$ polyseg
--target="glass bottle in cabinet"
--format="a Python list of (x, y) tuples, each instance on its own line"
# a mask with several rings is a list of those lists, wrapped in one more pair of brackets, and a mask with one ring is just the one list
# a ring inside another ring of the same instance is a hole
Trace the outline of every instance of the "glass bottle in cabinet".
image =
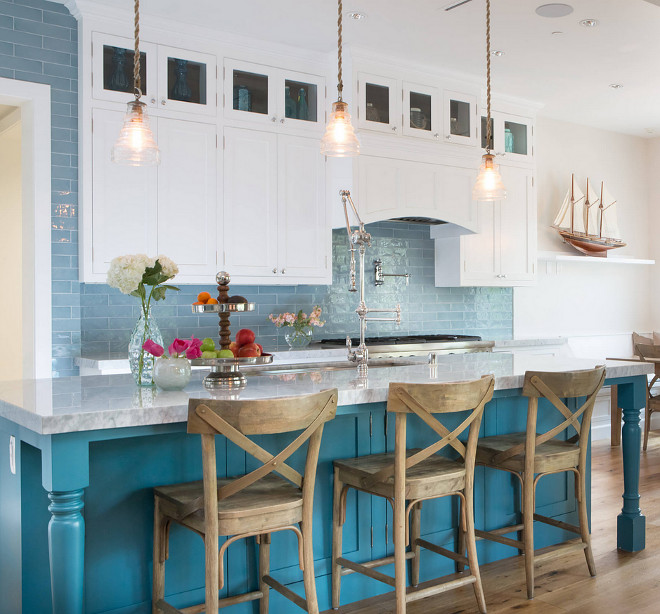
[(285, 79), (285, 117), (291, 119), (296, 119), (308, 122), (317, 122), (318, 112), (318, 89), (317, 84)]
[(233, 88), (233, 109), (239, 111), (262, 114), (268, 114), (268, 93), (269, 81), (267, 75), (257, 74), (234, 69), (232, 74)]
[(528, 128), (527, 124), (517, 122), (509, 120), (504, 120), (505, 152), (524, 156), (528, 156)]
[(159, 46), (158, 50), (159, 58), (159, 106), (165, 110), (182, 111), (203, 114), (216, 114), (216, 60), (214, 56), (183, 50)]
[(476, 97), (468, 95), (451, 92), (445, 92), (445, 139), (449, 142), (468, 145), (478, 145), (477, 132)]
[[(132, 94), (134, 92), (133, 71), (135, 54), (133, 50), (110, 45), (103, 45), (103, 87), (107, 90)], [(147, 65), (145, 52), (140, 52), (140, 73), (142, 88), (142, 93), (145, 97), (150, 93), (147, 88)]]

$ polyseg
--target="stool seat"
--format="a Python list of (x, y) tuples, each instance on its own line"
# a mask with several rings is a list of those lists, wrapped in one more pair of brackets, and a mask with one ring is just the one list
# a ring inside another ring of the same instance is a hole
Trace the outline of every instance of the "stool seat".
[[(523, 473), (525, 465), (525, 456), (524, 451), (501, 462), (497, 462), (497, 455), (519, 444), (524, 444), (526, 437), (526, 433), (515, 433), (483, 438), (478, 441), (476, 458), (478, 463)], [(580, 450), (577, 444), (566, 441), (552, 439), (537, 446), (535, 450), (534, 467), (534, 472), (539, 473), (564, 469), (569, 469), (578, 466)]]
[[(442, 456), (434, 455), (406, 471), (405, 492), (406, 499), (416, 499), (445, 494), (463, 489), (465, 485), (465, 465)], [(341, 482), (355, 488), (363, 490), (386, 497), (394, 498), (394, 475), (383, 481), (373, 483), (369, 481), (372, 476), (387, 466), (392, 466), (395, 460), (394, 453), (384, 453), (368, 456), (334, 461)], [(420, 449), (409, 449), (406, 453), (407, 458), (420, 451)]]
[[(218, 527), (219, 535), (234, 535), (239, 527), (242, 532), (251, 532), (262, 528), (266, 517), (270, 527), (290, 525), (301, 521), (303, 501), (301, 489), (275, 474), (270, 474), (225, 500), (218, 500)], [(203, 535), (205, 526), (203, 503), (203, 481), (185, 483), (157, 487), (153, 490), (156, 497), (161, 499), (161, 507), (174, 517), (179, 518), (179, 522)], [(218, 488), (230, 483), (235, 478), (217, 479)], [(199, 503), (200, 508), (195, 510), (195, 502)]]

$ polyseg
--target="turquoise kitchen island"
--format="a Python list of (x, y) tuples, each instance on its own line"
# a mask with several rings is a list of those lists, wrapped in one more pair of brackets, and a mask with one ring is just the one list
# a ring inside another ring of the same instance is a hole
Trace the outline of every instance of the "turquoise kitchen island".
[[(77, 614), (87, 613), (144, 614), (151, 612), (153, 486), (201, 479), (200, 437), (186, 434), (187, 401), (192, 397), (208, 397), (199, 371), (183, 393), (136, 388), (130, 374), (19, 381), (0, 384), (0, 503), (0, 589), (2, 613)], [(445, 382), (475, 379), (490, 372), (495, 375), (495, 396), (485, 409), (481, 432), (484, 436), (524, 430), (527, 402), (520, 390), (525, 370), (571, 370), (595, 367), (595, 360), (495, 353), (440, 356), (436, 365), (419, 364), (382, 368), (371, 367), (367, 379), (356, 378), (355, 368), (248, 376), (248, 387), (238, 394), (241, 399), (284, 397), (337, 387), (340, 403), (336, 419), (326, 425), (320, 455), (314, 514), (315, 573), (321, 611), (329, 608), (332, 510), (332, 460), (393, 450), (394, 429), (386, 415), (385, 404), (389, 382)], [(616, 383), (624, 417), (623, 440), (624, 470), (623, 508), (617, 519), (617, 547), (631, 552), (644, 549), (645, 527), (639, 504), (640, 409), (645, 405), (646, 377), (652, 365), (607, 361), (607, 385)], [(344, 556), (360, 562), (392, 552), (391, 513), (384, 500), (351, 493), (344, 532)], [(202, 539), (172, 528), (166, 586), (170, 603), (182, 607), (203, 601), (204, 555)], [(514, 495), (518, 487), (510, 476), (479, 466), (475, 485), (476, 527), (488, 529), (515, 522), (519, 509)], [(255, 587), (257, 559), (255, 543), (251, 539), (231, 545), (226, 555), (227, 580), (223, 593), (230, 595)], [(540, 514), (573, 522), (577, 515), (571, 475), (550, 475), (536, 502)], [(421, 532), (427, 540), (453, 548), (458, 513), (449, 500), (429, 502)], [(296, 592), (303, 591), (294, 536), (274, 534), (271, 574)], [(232, 444), (218, 439), (219, 475), (234, 475), (251, 468), (250, 459)], [(354, 573), (343, 580), (342, 604), (386, 591), (388, 587)], [(515, 555), (515, 549), (483, 540), (478, 544), (480, 564)], [(422, 581), (453, 572), (453, 564), (438, 557), (422, 559)], [(535, 533), (538, 548), (574, 537), (560, 529), (538, 524)], [(427, 443), (428, 432), (409, 425), (409, 447)], [(560, 422), (559, 415), (549, 405), (539, 413), (542, 427)], [(272, 612), (291, 612), (290, 604), (271, 594)], [(253, 612), (253, 605), (241, 604), (230, 609), (237, 613)], [(302, 454), (292, 458), (293, 466), (301, 464)]]

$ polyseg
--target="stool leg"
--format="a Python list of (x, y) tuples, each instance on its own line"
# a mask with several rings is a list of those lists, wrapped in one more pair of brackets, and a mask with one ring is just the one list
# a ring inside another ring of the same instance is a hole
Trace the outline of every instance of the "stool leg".
[(396, 614), (406, 614), (406, 532), (405, 487), (406, 413), (396, 413), (395, 425), (394, 500), (393, 521), (394, 525), (393, 532), (395, 567), (395, 584)]
[(166, 522), (160, 512), (159, 500), (155, 496), (154, 515), (153, 565), (152, 605), (152, 614), (158, 614), (160, 610), (156, 608), (156, 603), (160, 600), (164, 599), (164, 589), (165, 573), (164, 564), (166, 557), (166, 541), (167, 537)]
[(465, 514), (466, 530), (465, 534), (466, 540), (468, 562), (471, 575), (475, 576), (474, 590), (479, 609), (482, 614), (487, 612), (485, 599), (478, 562), (476, 544), (474, 521), (473, 494), (473, 484), (471, 483), (465, 490)]
[(411, 530), (410, 541), (411, 549), (414, 553), (414, 557), (411, 561), (411, 578), (413, 587), (417, 587), (419, 583), (420, 569), (420, 556), (421, 548), (415, 541), (419, 539), (421, 531), (421, 512), (422, 502), (418, 502), (411, 510)]
[(308, 614), (319, 614), (316, 591), (313, 549), (312, 524), (312, 510), (310, 505), (309, 509), (303, 513), (304, 520), (301, 524), (301, 530), (303, 537), (303, 560), (304, 564), (303, 577)]
[(527, 472), (523, 475), (523, 528), (525, 564), (527, 589), (528, 599), (534, 599), (534, 536), (533, 532), (534, 522), (534, 474)]
[[(466, 552), (466, 517), (465, 506), (463, 498), (459, 496), (459, 513), (458, 536), (457, 553), (465, 556)], [(464, 571), (464, 564), (460, 562), (456, 562), (455, 568), (457, 573), (460, 573)]]
[(647, 450), (648, 440), (650, 428), (651, 417), (652, 411), (647, 397), (645, 412), (644, 436), (643, 449), (645, 451)]
[(580, 471), (575, 480), (579, 480), (579, 496), (578, 500), (579, 514), (579, 520), (582, 542), (587, 545), (584, 552), (589, 571), (592, 576), (596, 576), (596, 568), (591, 546), (591, 540), (589, 527), (587, 507), (586, 486), (584, 472)]
[(270, 549), (271, 537), (270, 533), (260, 535), (258, 538), (259, 546), (259, 567), (260, 589), (263, 592), (263, 596), (260, 601), (260, 614), (268, 614), (269, 610), (269, 585), (263, 581), (263, 577), (270, 574)]
[(344, 515), (342, 508), (341, 495), (343, 485), (339, 478), (339, 471), (335, 466), (334, 475), (333, 498), (333, 521), (332, 544), (332, 609), (338, 609), (340, 605), (341, 573), (341, 566), (336, 562), (338, 558), (342, 556), (342, 546)]

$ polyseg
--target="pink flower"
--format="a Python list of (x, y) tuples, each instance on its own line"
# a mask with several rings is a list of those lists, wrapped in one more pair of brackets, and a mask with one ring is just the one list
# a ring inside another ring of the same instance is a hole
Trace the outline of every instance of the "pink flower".
[(150, 339), (147, 339), (144, 343), (142, 347), (144, 350), (156, 357), (161, 357), (164, 353), (164, 348)]
[(194, 359), (201, 358), (202, 354), (201, 349), (202, 341), (199, 339), (192, 336), (190, 341), (185, 341), (188, 345), (185, 352), (187, 358), (191, 360)]
[(191, 346), (191, 341), (175, 338), (171, 345), (170, 345), (168, 349), (170, 357), (174, 357), (184, 353)]

